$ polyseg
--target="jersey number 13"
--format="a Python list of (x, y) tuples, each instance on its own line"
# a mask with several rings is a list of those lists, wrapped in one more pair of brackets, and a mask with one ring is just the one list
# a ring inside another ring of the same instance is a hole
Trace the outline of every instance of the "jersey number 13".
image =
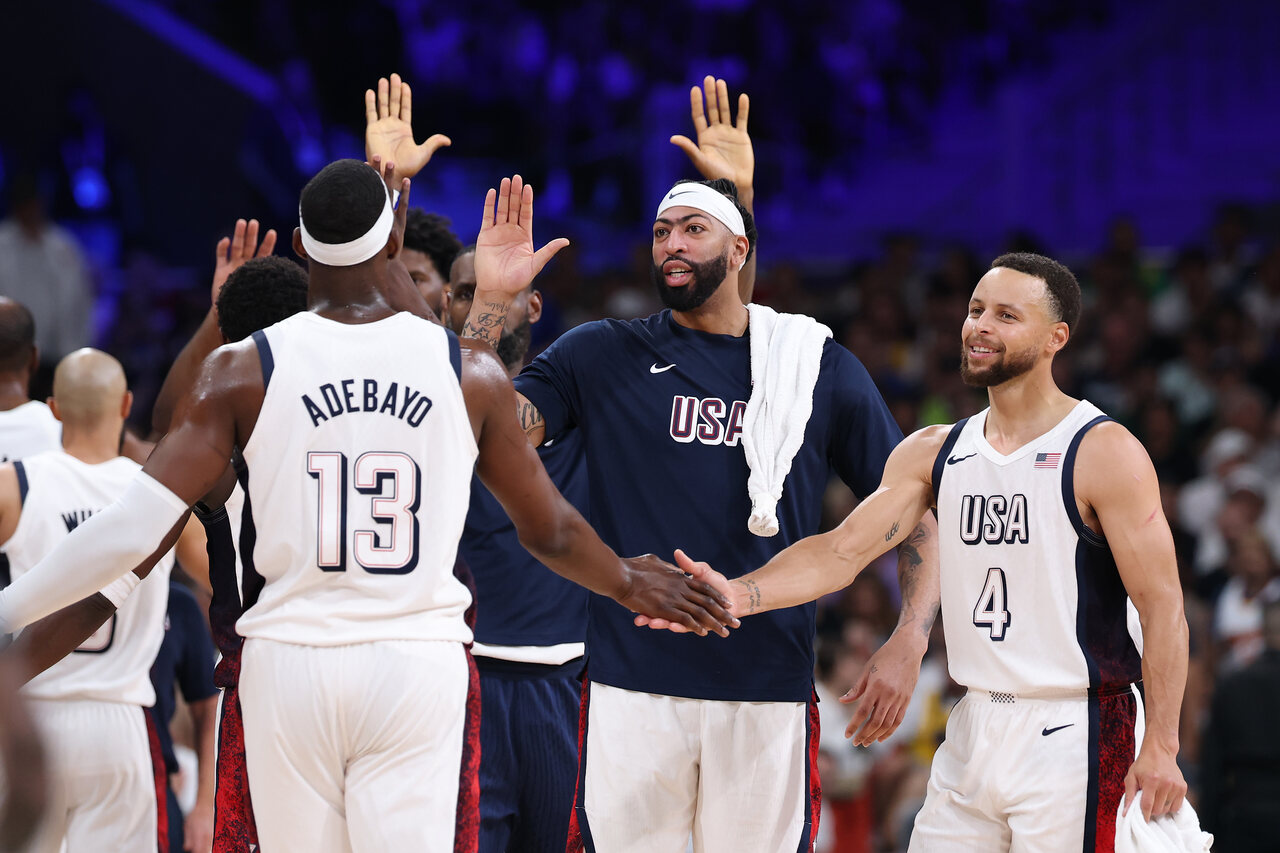
[(403, 574), (413, 571), (418, 561), (419, 522), (416, 513), (420, 505), (421, 469), (409, 455), (398, 452), (365, 452), (355, 459), (350, 478), (355, 495), (349, 495), (348, 461), (345, 454), (338, 452), (312, 451), (307, 455), (307, 473), (318, 482), (316, 523), (318, 566), (325, 571), (347, 571), (348, 500), (369, 500), (369, 516), (378, 527), (373, 529), (356, 529), (351, 538), (352, 558), (366, 571), (377, 574)]

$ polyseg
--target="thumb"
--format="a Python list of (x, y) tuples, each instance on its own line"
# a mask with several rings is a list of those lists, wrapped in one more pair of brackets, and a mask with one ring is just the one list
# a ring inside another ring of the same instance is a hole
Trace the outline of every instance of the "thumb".
[(429, 155), (441, 148), (451, 146), (451, 139), (443, 134), (434, 134), (418, 147), (422, 149)]
[(676, 565), (683, 571), (695, 577), (699, 577), (704, 573), (704, 569), (709, 567), (704, 563), (699, 563), (693, 560), (681, 549), (676, 549), (674, 554)]
[(1127, 815), (1129, 809), (1138, 790), (1137, 785), (1137, 777), (1131, 770), (1126, 776), (1125, 780), (1124, 809), (1123, 814)]
[(697, 145), (687, 137), (682, 135), (675, 135), (670, 138), (670, 142), (682, 150), (696, 164), (701, 156), (701, 153)]
[(570, 245), (570, 241), (565, 238), (558, 238), (553, 240), (544, 246), (535, 253), (532, 259), (533, 270), (535, 276), (539, 273), (550, 259), (561, 250)]
[(854, 702), (864, 694), (868, 683), (868, 673), (864, 671), (855, 686), (841, 696), (839, 701), (846, 704)]

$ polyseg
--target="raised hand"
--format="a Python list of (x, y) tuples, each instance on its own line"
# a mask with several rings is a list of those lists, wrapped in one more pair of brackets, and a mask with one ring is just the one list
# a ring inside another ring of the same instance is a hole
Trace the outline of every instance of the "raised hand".
[(447, 136), (435, 133), (420, 144), (414, 142), (412, 127), (412, 94), (409, 84), (402, 81), (398, 74), (392, 74), (389, 79), (379, 78), (377, 93), (370, 89), (365, 94), (366, 128), (365, 139), (366, 161), (372, 163), (376, 156), (384, 162), (394, 163), (397, 170), (396, 177), (413, 177), (427, 164), (436, 151), (452, 144)]
[(679, 633), (690, 632), (705, 636), (709, 631), (727, 637), (730, 629), (738, 627), (739, 622), (729, 611), (729, 597), (706, 581), (691, 576), (652, 554), (623, 560), (629, 568), (630, 581), (627, 591), (617, 598), (620, 604), (638, 613), (637, 624), (664, 627)]
[[(704, 562), (692, 560), (684, 551), (677, 549), (674, 553), (678, 569), (690, 579), (690, 583), (697, 583), (712, 591), (717, 601), (723, 604), (732, 620), (729, 627), (738, 627), (740, 621), (736, 618), (740, 609), (736, 603), (732, 586), (727, 579)], [(640, 615), (635, 616), (634, 623), (639, 627), (649, 627), (656, 630), (668, 630), (678, 633), (685, 633), (691, 630), (686, 624), (667, 618), (651, 616), (644, 611), (640, 611)]]
[(707, 179), (728, 178), (735, 182), (744, 205), (750, 207), (753, 193), (754, 153), (747, 127), (750, 98), (743, 92), (738, 100), (737, 125), (733, 124), (727, 85), (724, 80), (706, 76), (702, 89), (696, 86), (690, 89), (691, 111), (697, 139), (696, 143), (684, 135), (674, 135), (669, 140), (686, 153), (700, 173)]
[(224, 237), (217, 243), (215, 251), (215, 268), (211, 290), (211, 302), (216, 307), (218, 296), (229, 275), (246, 261), (255, 257), (264, 257), (272, 254), (277, 240), (277, 232), (270, 228), (263, 237), (260, 246), (258, 240), (260, 225), (257, 219), (246, 220), (238, 218), (231, 237)]

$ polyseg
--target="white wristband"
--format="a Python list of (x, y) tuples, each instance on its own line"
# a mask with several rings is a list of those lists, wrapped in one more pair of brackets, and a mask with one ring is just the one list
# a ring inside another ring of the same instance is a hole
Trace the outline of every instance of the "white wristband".
[(118, 609), (140, 583), (141, 579), (138, 575), (130, 571), (102, 589), (100, 593), (110, 601)]

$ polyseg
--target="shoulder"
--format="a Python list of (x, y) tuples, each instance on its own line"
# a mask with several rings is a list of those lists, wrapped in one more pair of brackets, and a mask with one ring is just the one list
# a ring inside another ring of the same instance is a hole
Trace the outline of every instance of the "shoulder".
[(1092, 471), (1107, 472), (1112, 475), (1117, 472), (1152, 467), (1145, 447), (1129, 430), (1118, 422), (1108, 420), (1097, 424), (1088, 430), (1080, 441), (1076, 462), (1076, 473)]
[(906, 461), (925, 461), (930, 468), (943, 447), (955, 424), (941, 424), (924, 427), (910, 434), (895, 448), (894, 455)]
[(832, 338), (828, 338), (824, 343), (821, 358), (819, 375), (820, 379), (831, 383), (834, 390), (839, 393), (862, 393), (869, 389), (875, 389), (875, 385), (863, 363), (852, 352)]

